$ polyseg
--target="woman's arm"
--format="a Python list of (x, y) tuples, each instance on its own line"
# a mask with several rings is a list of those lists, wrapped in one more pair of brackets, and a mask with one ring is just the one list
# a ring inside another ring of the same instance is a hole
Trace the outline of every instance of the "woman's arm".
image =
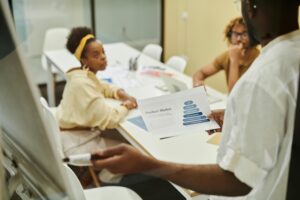
[(204, 80), (208, 77), (218, 72), (220, 70), (216, 68), (213, 64), (214, 63), (210, 63), (210, 64), (204, 66), (196, 72), (193, 76), (193, 87), (196, 87), (204, 85)]
[(241, 65), (243, 65), (245, 57), (245, 50), (242, 45), (233, 45), (229, 48), (228, 53), (229, 51), (229, 56), (230, 62), (228, 78), (228, 85), (229, 91), (231, 91), (233, 87), (240, 77), (239, 73)]

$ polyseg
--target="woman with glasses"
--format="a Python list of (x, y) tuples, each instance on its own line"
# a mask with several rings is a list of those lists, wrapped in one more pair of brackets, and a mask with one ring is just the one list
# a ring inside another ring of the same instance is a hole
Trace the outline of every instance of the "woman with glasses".
[(204, 80), (209, 77), (215, 74), (221, 70), (225, 71), (227, 83), (229, 91), (231, 91), (233, 87), (238, 80), (247, 70), (255, 59), (259, 54), (259, 50), (255, 47), (258, 45), (251, 41), (248, 35), (247, 29), (242, 18), (243, 17), (237, 17), (229, 22), (225, 29), (224, 33), (229, 47), (227, 51), (224, 52), (218, 56), (209, 64), (203, 67), (196, 72), (193, 77), (193, 86), (195, 87), (204, 85)]

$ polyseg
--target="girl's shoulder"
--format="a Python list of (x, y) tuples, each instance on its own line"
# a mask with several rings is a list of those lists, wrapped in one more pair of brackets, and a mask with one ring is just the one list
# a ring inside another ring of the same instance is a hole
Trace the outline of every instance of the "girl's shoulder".
[(91, 79), (86, 71), (82, 70), (75, 70), (67, 72), (66, 76), (67, 78), (67, 83), (68, 85), (72, 85), (77, 88), (86, 87), (91, 87), (95, 84), (93, 80), (94, 79)]

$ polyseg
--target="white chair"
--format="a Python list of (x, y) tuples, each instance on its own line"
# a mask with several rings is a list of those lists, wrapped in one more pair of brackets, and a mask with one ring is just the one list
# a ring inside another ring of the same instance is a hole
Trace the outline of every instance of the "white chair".
[[(58, 123), (55, 117), (55, 111), (49, 107), (49, 106), (46, 100), (42, 97), (40, 97), (40, 102), (42, 106), (45, 120), (48, 122), (49, 128), (54, 138), (59, 155), (63, 158), (65, 157), (63, 150), (63, 146), (60, 135), (60, 131)], [(96, 186), (100, 186), (99, 180), (98, 180), (97, 176), (94, 171), (91, 167), (89, 167), (89, 171), (91, 176), (92, 176), (94, 183)], [(81, 165), (77, 165), (75, 166), (79, 166)], [(76, 164), (71, 164), (74, 165)]]
[(40, 103), (41, 103), (45, 121), (46, 121), (53, 136), (56, 144), (57, 150), (62, 158), (64, 157), (63, 148), (63, 147), (60, 136), (60, 132), (58, 124), (55, 117), (54, 112), (48, 105), (47, 101), (42, 97), (40, 97)]
[(187, 62), (184, 58), (177, 56), (173, 56), (167, 60), (166, 65), (171, 67), (176, 70), (183, 73), (187, 64)]
[[(63, 164), (64, 168), (66, 171), (68, 178), (68, 182), (71, 186), (72, 190), (75, 194), (74, 195), (77, 199), (75, 200), (107, 200), (105, 199), (114, 200), (142, 200), (135, 192), (129, 189), (124, 187), (114, 186), (101, 187), (90, 189), (84, 190), (81, 185), (77, 177), (73, 171), (65, 164)], [(54, 137), (58, 152), (62, 157), (63, 155), (62, 148), (62, 144), (60, 140), (59, 134), (59, 130), (57, 122), (53, 114), (53, 112), (46, 101), (42, 96), (40, 102), (42, 106), (45, 120), (48, 122), (49, 128), (52, 133)]]
[[(47, 51), (48, 50), (55, 50), (64, 49), (66, 44), (68, 35), (70, 32), (70, 30), (66, 28), (51, 28), (46, 31), (44, 41), (43, 48), (43, 52)], [(46, 71), (47, 69), (47, 62), (46, 58), (43, 53), (41, 59), (42, 66)], [(52, 73), (56, 73), (55, 74), (58, 72), (53, 66), (52, 68)]]
[(142, 200), (135, 192), (127, 188), (118, 186), (110, 186), (98, 188), (89, 189), (83, 190), (79, 181), (74, 173), (68, 166), (64, 164), (65, 169), (69, 180), (68, 181), (71, 185), (72, 191), (76, 192), (75, 193), (74, 196), (79, 200), (122, 200)]
[(162, 47), (156, 44), (149, 44), (147, 45), (143, 48), (142, 53), (151, 57), (156, 60), (160, 61), (162, 53)]

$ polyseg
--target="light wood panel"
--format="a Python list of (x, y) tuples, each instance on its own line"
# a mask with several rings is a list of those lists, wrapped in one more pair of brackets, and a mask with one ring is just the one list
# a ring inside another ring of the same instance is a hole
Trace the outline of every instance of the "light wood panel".
[[(187, 57), (188, 61), (188, 65), (185, 74), (192, 75), (197, 69), (210, 62), (227, 48), (227, 45), (224, 39), (223, 31), (228, 22), (233, 18), (240, 15), (232, 1), (206, 0), (165, 0), (165, 57), (166, 59), (173, 55), (182, 55)], [(207, 84), (222, 92), (227, 92), (227, 88), (224, 73), (222, 72), (206, 80)], [(187, 15), (187, 19), (184, 19), (185, 15)]]

